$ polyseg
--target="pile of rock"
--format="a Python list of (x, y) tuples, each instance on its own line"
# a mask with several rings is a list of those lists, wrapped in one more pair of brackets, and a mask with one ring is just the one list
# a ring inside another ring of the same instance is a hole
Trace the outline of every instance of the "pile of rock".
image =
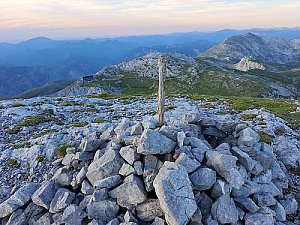
[(292, 195), (283, 192), (288, 186), (288, 180), (280, 162), (276, 160), (271, 146), (260, 142), (260, 136), (251, 128), (244, 124), (226, 121), (218, 121), (208, 118), (200, 118), (198, 113), (182, 116), (182, 121), (172, 121), (159, 128), (154, 121), (134, 122), (124, 118), (119, 124), (111, 126), (103, 132), (99, 138), (82, 139), (79, 148), (68, 148), (66, 156), (53, 162), (53, 168), (47, 176), (47, 180), (42, 184), (28, 183), (0, 204), (0, 216), (3, 224), (87, 224), (94, 225), (98, 224), (123, 225), (145, 224), (160, 225), (164, 224), (175, 225), (191, 224), (195, 225), (234, 224), (258, 225), (287, 224), (287, 215), (297, 212), (298, 204)]

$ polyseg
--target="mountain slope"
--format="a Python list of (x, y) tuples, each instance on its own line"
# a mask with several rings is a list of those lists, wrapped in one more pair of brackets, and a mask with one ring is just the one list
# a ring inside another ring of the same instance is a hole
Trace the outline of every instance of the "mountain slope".
[(219, 62), (231, 64), (239, 62), (242, 58), (246, 56), (251, 57), (255, 60), (265, 63), (269, 63), (284, 64), (290, 62), (297, 61), (300, 57), (300, 44), (286, 39), (270, 38), (263, 37), (250, 33), (248, 33), (243, 35), (239, 35), (231, 37), (200, 55), (201, 58), (208, 59), (212, 59)]

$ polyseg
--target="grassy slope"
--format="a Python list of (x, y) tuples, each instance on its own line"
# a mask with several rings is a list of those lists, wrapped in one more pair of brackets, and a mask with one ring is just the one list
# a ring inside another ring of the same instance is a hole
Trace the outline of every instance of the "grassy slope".
[(16, 96), (13, 98), (30, 98), (40, 96), (49, 95), (57, 92), (74, 83), (74, 80), (61, 80), (63, 81), (58, 81), (50, 82), (42, 86), (37, 88), (31, 89)]

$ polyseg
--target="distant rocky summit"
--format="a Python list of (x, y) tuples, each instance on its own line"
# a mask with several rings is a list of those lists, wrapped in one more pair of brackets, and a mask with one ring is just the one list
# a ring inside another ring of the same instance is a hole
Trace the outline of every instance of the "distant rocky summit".
[(240, 62), (234, 65), (234, 69), (235, 68), (238, 70), (246, 72), (250, 70), (257, 69), (261, 70), (265, 70), (265, 67), (261, 64), (257, 62), (253, 61), (252, 57), (246, 56), (242, 58)]
[(165, 126), (158, 127), (154, 114), (156, 109), (156, 99), (136, 98), (106, 100), (97, 98), (82, 98), (39, 98), (24, 100), (0, 101), (0, 151), (0, 223), (5, 224), (56, 224), (79, 225), (83, 224), (96, 225), (129, 225), (143, 224), (148, 225), (222, 224), (271, 225), (284, 224), (291, 225), (300, 223), (298, 204), (300, 197), (300, 186), (299, 179), (300, 157), (299, 132), (287, 126), (287, 122), (261, 108), (239, 112), (230, 110), (225, 99), (196, 101), (186, 98), (168, 98), (166, 102), (167, 109)]
[(213, 59), (218, 61), (221, 63), (236, 63), (245, 56), (250, 56), (259, 61), (263, 63), (274, 63), (283, 64), (299, 60), (300, 54), (300, 44), (296, 41), (292, 41), (285, 39), (274, 38), (262, 37), (252, 33), (245, 33), (247, 34), (233, 36), (224, 41), (208, 50), (200, 55), (201, 58)]

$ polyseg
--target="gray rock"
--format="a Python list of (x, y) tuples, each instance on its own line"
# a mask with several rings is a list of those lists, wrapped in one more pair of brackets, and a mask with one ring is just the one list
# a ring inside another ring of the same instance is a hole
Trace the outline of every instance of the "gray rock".
[(202, 126), (206, 128), (216, 126), (217, 123), (216, 122), (214, 119), (207, 117), (203, 118), (201, 118), (200, 121), (200, 126)]
[(292, 195), (289, 195), (285, 196), (281, 201), (280, 199), (280, 203), (284, 208), (286, 212), (286, 214), (292, 214), (296, 212), (298, 208), (298, 203)]
[(203, 149), (201, 150), (205, 152), (211, 149), (200, 139), (195, 137), (186, 137), (184, 141), (184, 145), (189, 146), (189, 145), (193, 148), (198, 148)]
[(217, 199), (223, 195), (227, 194), (228, 195), (230, 194), (231, 190), (230, 185), (226, 182), (224, 180), (218, 179), (214, 184), (211, 191), (211, 196), (216, 199)]
[(223, 154), (226, 154), (231, 155), (230, 149), (231, 149), (229, 144), (227, 143), (224, 143), (220, 144), (216, 149), (215, 147), (215, 151), (217, 151)]
[(165, 136), (169, 138), (174, 141), (177, 141), (177, 130), (174, 129), (174, 127), (163, 125), (159, 130), (160, 133)]
[(103, 144), (104, 144), (105, 141), (101, 139), (83, 139), (80, 144), (79, 147), (79, 149), (85, 152), (94, 152)]
[(271, 206), (276, 204), (277, 202), (275, 198), (269, 193), (264, 193), (258, 194), (260, 193), (255, 193), (253, 197), (253, 199), (257, 204), (259, 206)]
[(200, 210), (201, 209), (197, 209), (197, 210), (194, 214), (190, 220), (189, 225), (203, 225), (202, 221), (201, 223), (202, 218), (202, 214)]
[(119, 171), (119, 174), (123, 176), (128, 176), (132, 174), (136, 174), (136, 173), (133, 167), (130, 165), (126, 163), (123, 163), (123, 164)]
[(185, 123), (195, 124), (199, 122), (200, 118), (199, 119), (199, 114), (197, 113), (188, 113), (190, 114), (186, 114), (181, 117), (181, 121)]
[(75, 154), (66, 154), (63, 159), (62, 162), (62, 164), (69, 167), (73, 165), (72, 164), (75, 158)]
[(218, 123), (217, 121), (216, 127), (220, 130), (224, 132), (232, 133), (234, 132), (237, 125), (237, 123), (233, 121), (219, 121)]
[(18, 190), (9, 198), (5, 201), (0, 204), (0, 218), (3, 218), (9, 215), (18, 209), (18, 208), (23, 206), (29, 202), (31, 198), (34, 193), (39, 187), (41, 185), (34, 183), (27, 183), (26, 185), (22, 187)]
[(109, 177), (99, 180), (95, 182), (94, 187), (97, 189), (101, 189), (105, 188), (107, 189), (111, 189), (118, 185), (122, 182), (122, 179), (120, 175), (116, 175)]
[(128, 164), (133, 165), (134, 162), (139, 160), (140, 159), (140, 155), (137, 152), (137, 150), (135, 146), (125, 146), (120, 149), (120, 154), (125, 160)]
[(180, 132), (178, 132), (177, 135), (177, 143), (179, 147), (179, 148), (183, 147), (185, 137), (186, 137), (185, 133), (182, 131)]
[(207, 218), (206, 219), (210, 216), (211, 210), (211, 208), (214, 202), (213, 201), (205, 192), (199, 192), (201, 191), (197, 192), (196, 191), (195, 199), (199, 208), (201, 209), (201, 212), (203, 216), (203, 218)]
[(250, 195), (251, 195), (259, 191), (259, 185), (257, 183), (250, 181), (246, 181), (244, 185), (240, 188), (239, 189), (235, 188), (233, 188), (232, 192), (233, 196), (237, 197), (246, 198)]
[(85, 162), (88, 161), (92, 160), (94, 157), (94, 153), (92, 152), (77, 152), (75, 156), (75, 159), (81, 161)]
[(275, 206), (272, 208), (275, 212), (276, 214), (276, 218), (275, 216), (276, 221), (282, 221), (280, 222), (286, 221), (286, 212), (284, 208), (281, 204), (277, 202)]
[(87, 174), (86, 175), (91, 184), (94, 185), (96, 181), (112, 176), (117, 175), (120, 169), (123, 164), (123, 160), (117, 151), (115, 151), (111, 149), (108, 149), (102, 157), (98, 159), (93, 161), (88, 168)]
[(248, 172), (252, 171), (256, 163), (252, 158), (250, 158), (248, 154), (242, 151), (238, 148), (237, 147), (233, 147), (231, 150), (231, 153), (238, 158), (238, 162), (239, 162), (245, 167)]
[(53, 213), (57, 213), (61, 212), (71, 204), (75, 197), (75, 193), (69, 191), (68, 189), (64, 188), (60, 188), (55, 195), (50, 204), (50, 207), (49, 212)]
[(153, 220), (157, 217), (161, 217), (163, 216), (163, 212), (160, 206), (159, 201), (158, 199), (147, 199), (146, 201), (138, 205), (137, 205), (136, 209), (137, 215), (142, 221), (144, 221), (148, 222)]
[(107, 141), (112, 138), (115, 133), (114, 132), (114, 126), (111, 126), (108, 128), (101, 134), (100, 139), (104, 141)]
[(119, 205), (126, 208), (131, 208), (132, 206), (136, 206), (141, 203), (145, 201), (147, 198), (147, 193), (145, 189), (144, 185), (140, 178), (134, 175), (130, 175), (127, 180), (124, 180), (124, 183), (116, 188), (109, 192), (109, 195), (113, 198), (117, 198), (118, 205)]
[(144, 164), (140, 161), (135, 161), (133, 165), (135, 170), (137, 174), (138, 175), (142, 175), (143, 173), (143, 168), (144, 170), (143, 165)]
[(35, 225), (49, 225), (53, 223), (54, 222), (50, 213), (45, 213), (44, 215), (37, 220), (34, 224)]
[(156, 217), (151, 225), (165, 225), (165, 220), (162, 219), (158, 217)]
[(80, 225), (82, 224), (82, 220), (85, 216), (86, 218), (86, 213), (79, 207), (75, 205), (69, 205), (64, 211), (62, 217), (62, 221), (67, 225)]
[(208, 159), (207, 165), (211, 166), (216, 170), (218, 174), (224, 178), (231, 186), (236, 188), (239, 189), (244, 183), (244, 179), (238, 171), (236, 165), (237, 158), (233, 156), (222, 154), (216, 151), (208, 151), (207, 153), (206, 151), (207, 161)]
[(82, 183), (81, 188), (81, 192), (86, 195), (91, 195), (93, 192), (94, 191), (92, 185), (86, 180), (85, 179)]
[(227, 136), (225, 132), (222, 131), (215, 127), (210, 127), (206, 129), (202, 132), (205, 135), (212, 136), (220, 138), (223, 138)]
[(160, 170), (154, 181), (155, 191), (158, 197), (161, 207), (164, 212), (167, 223), (173, 225), (186, 224), (190, 219), (196, 211), (198, 207), (194, 198), (194, 195), (192, 191), (191, 183), (188, 176), (187, 172), (183, 166), (170, 162), (165, 162), (163, 167)]
[(212, 209), (211, 209), (214, 220), (215, 218), (219, 223), (223, 224), (230, 223), (234, 223), (238, 221), (238, 212), (236, 208), (235, 204), (232, 198), (231, 198), (227, 195), (223, 195), (212, 205)]
[(131, 136), (136, 135), (141, 135), (143, 131), (143, 127), (141, 123), (139, 122), (136, 123), (136, 124), (132, 126), (130, 130), (130, 134)]
[(132, 213), (131, 211), (127, 210), (124, 216), (124, 220), (126, 223), (131, 222), (138, 223), (138, 221)]
[(145, 129), (141, 137), (139, 145), (137, 151), (138, 153), (146, 155), (155, 154), (165, 154), (174, 151), (176, 144), (176, 143), (167, 137), (163, 135), (157, 131), (154, 131), (150, 129)]
[(120, 223), (118, 219), (116, 218), (114, 218), (114, 219), (107, 223), (106, 225), (119, 225)]
[(154, 179), (156, 176), (159, 170), (162, 166), (163, 165), (161, 161), (156, 157), (152, 155), (146, 155), (144, 158), (144, 167), (143, 178), (145, 186), (145, 187), (148, 192), (154, 189), (153, 184)]
[(186, 153), (181, 153), (179, 157), (176, 159), (175, 163), (181, 165), (185, 167), (188, 173), (195, 171), (200, 165), (199, 161), (195, 160), (197, 159), (192, 159), (185, 154)]
[(56, 172), (52, 178), (55, 183), (59, 184), (59, 185), (64, 187), (65, 186), (69, 186), (71, 183), (72, 179), (72, 175), (70, 171), (65, 167), (61, 167), (63, 168), (59, 168)]
[(195, 189), (201, 191), (210, 189), (214, 184), (216, 181), (216, 172), (208, 168), (198, 168), (196, 171), (191, 174), (190, 179)]
[(50, 180), (46, 182), (42, 184), (42, 185), (32, 196), (32, 200), (35, 204), (43, 207), (47, 209), (49, 209), (51, 201), (59, 188), (59, 185), (54, 182), (53, 180)]
[(103, 200), (105, 201), (95, 202), (90, 202), (92, 203), (88, 204), (87, 209), (88, 217), (91, 219), (100, 219), (106, 222), (108, 222), (117, 217), (117, 214), (119, 210), (119, 206), (116, 204), (115, 200)]
[(240, 130), (238, 142), (240, 146), (245, 146), (250, 147), (254, 145), (255, 143), (259, 142), (260, 138), (260, 137), (253, 129), (248, 127), (249, 128), (246, 128), (241, 131)]
[(259, 209), (259, 207), (254, 203), (252, 199), (248, 198), (234, 198), (234, 201), (238, 203), (238, 204), (242, 206), (243, 209), (247, 210), (252, 213), (254, 213), (258, 211)]
[(25, 225), (26, 223), (26, 217), (22, 209), (19, 209), (14, 212), (13, 212), (8, 221), (6, 224), (7, 225)]
[(245, 225), (273, 225), (274, 223), (273, 215), (272, 214), (268, 214), (256, 213), (254, 214), (246, 214), (245, 217)]
[(104, 189), (97, 190), (96, 189), (92, 195), (92, 201), (98, 202), (96, 201), (102, 201), (108, 198), (108, 192), (106, 188), (102, 188)]

